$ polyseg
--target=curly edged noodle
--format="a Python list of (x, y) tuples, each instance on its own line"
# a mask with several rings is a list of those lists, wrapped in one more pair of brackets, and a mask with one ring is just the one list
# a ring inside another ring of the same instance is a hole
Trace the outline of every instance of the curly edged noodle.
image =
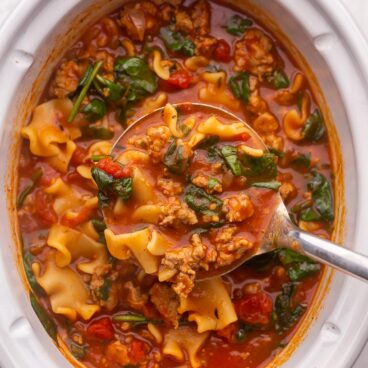
[[(73, 140), (81, 136), (81, 132), (79, 128), (73, 125), (67, 123), (67, 119), (73, 107), (72, 101), (66, 98), (64, 99), (57, 99), (51, 100), (38, 106), (34, 109), (32, 119), (29, 125), (23, 128), (21, 131), (22, 136), (30, 141), (30, 150), (35, 156), (46, 157), (50, 165), (61, 172), (66, 172), (71, 158), (76, 146)], [(61, 130), (60, 126), (64, 127)]]
[[(54, 313), (63, 315), (73, 321), (80, 315), (83, 319), (88, 320), (101, 308), (97, 305), (89, 303), (90, 293), (82, 278), (82, 275), (75, 271), (69, 266), (71, 263), (80, 259), (87, 259), (90, 261), (85, 261), (77, 262), (77, 269), (82, 272), (92, 275), (96, 267), (107, 263), (108, 258), (105, 246), (84, 233), (55, 223), (50, 230), (47, 241), (47, 245), (54, 250), (49, 254), (44, 272), (42, 274), (40, 264), (36, 262), (32, 264), (32, 269), (38, 282), (49, 297), (52, 309)], [(91, 231), (87, 231), (92, 236), (96, 235)], [(88, 224), (84, 227), (88, 230)]]
[(96, 196), (92, 197), (83, 197), (74, 190), (64, 182), (61, 178), (57, 178), (53, 183), (44, 190), (46, 193), (51, 194), (54, 198), (53, 209), (57, 215), (64, 215), (66, 219), (71, 220), (77, 216), (79, 212), (78, 210), (82, 208), (88, 208), (92, 209), (97, 208), (98, 204), (98, 200)]
[(38, 282), (49, 297), (51, 307), (54, 313), (64, 315), (72, 321), (75, 321), (78, 314), (85, 320), (89, 320), (94, 314), (100, 310), (99, 306), (95, 304), (89, 304), (90, 293), (82, 278), (83, 277), (68, 266), (62, 268), (56, 265), (54, 258), (54, 253), (50, 253), (49, 257), (46, 263), (45, 271), (41, 274), (41, 268), (39, 263), (32, 263), (32, 269)]
[(197, 330), (199, 333), (211, 330), (220, 330), (237, 320), (237, 316), (233, 304), (221, 278), (219, 277), (196, 283), (196, 284), (192, 292), (187, 298), (181, 297), (178, 312), (182, 314), (189, 311), (188, 321), (196, 321), (198, 327)]
[[(181, 126), (181, 129), (178, 128), (178, 113), (176, 109), (173, 105), (169, 104), (166, 104), (165, 108), (163, 110), (163, 119), (164, 123), (168, 126), (172, 135), (176, 138), (183, 138), (185, 134), (185, 131), (189, 131), (193, 128), (195, 123), (195, 119), (192, 117), (190, 117), (183, 122)], [(185, 127), (184, 129), (182, 128)]]
[[(88, 152), (86, 159), (90, 159), (94, 156), (106, 156), (110, 154), (112, 147), (112, 143), (108, 141), (101, 141), (93, 144), (89, 147)], [(84, 178), (90, 180), (91, 185), (94, 189), (95, 188), (97, 187), (95, 183), (92, 178), (91, 167), (91, 166), (84, 164), (83, 165), (79, 165), (76, 169), (79, 174)]]
[(55, 224), (51, 227), (46, 244), (57, 251), (55, 255), (55, 262), (58, 267), (64, 267), (70, 264), (70, 263), (83, 257), (90, 260), (77, 263), (77, 269), (88, 274), (93, 274), (95, 267), (107, 264), (107, 253), (103, 244), (97, 242), (90, 237), (79, 231), (57, 224)]
[(168, 60), (164, 60), (163, 61), (161, 52), (159, 50), (155, 49), (152, 53), (153, 54), (152, 67), (157, 76), (164, 80), (168, 80), (170, 77), (170, 68), (173, 64), (174, 63)]
[(289, 111), (284, 115), (283, 120), (283, 129), (287, 137), (294, 141), (300, 141), (304, 139), (303, 128), (310, 114), (310, 109), (311, 103), (310, 98), (306, 93), (302, 99), (300, 112), (294, 109)]
[(209, 336), (209, 332), (202, 333), (198, 333), (194, 331), (189, 327), (181, 327), (178, 329), (172, 329), (167, 332), (164, 339), (163, 346), (163, 354), (168, 355), (173, 357), (179, 361), (184, 361), (185, 357), (184, 353), (185, 351), (188, 355), (190, 363), (193, 368), (197, 368), (201, 366), (201, 362), (197, 356), (197, 354), (207, 338)]
[(199, 91), (198, 96), (200, 100), (207, 103), (211, 103), (220, 104), (232, 110), (238, 110), (240, 107), (240, 101), (234, 98), (233, 96), (227, 88), (226, 82), (227, 76), (223, 70), (219, 72), (212, 73), (206, 72), (201, 74), (201, 79), (206, 83), (205, 87), (200, 88)]
[[(231, 323), (237, 320), (235, 310), (229, 295), (221, 278), (216, 278), (210, 280), (197, 283), (191, 294), (187, 297), (180, 297), (180, 305), (177, 311), (181, 314), (189, 311), (189, 321), (193, 321), (197, 323), (199, 333), (212, 330), (218, 330), (222, 329)], [(158, 231), (148, 227), (145, 229), (125, 234), (116, 235), (109, 229), (105, 229), (105, 236), (108, 249), (111, 255), (121, 260), (127, 260), (132, 253), (147, 274), (158, 273), (159, 280), (162, 281), (160, 277), (160, 264), (161, 258), (165, 253), (173, 244), (168, 238)]]

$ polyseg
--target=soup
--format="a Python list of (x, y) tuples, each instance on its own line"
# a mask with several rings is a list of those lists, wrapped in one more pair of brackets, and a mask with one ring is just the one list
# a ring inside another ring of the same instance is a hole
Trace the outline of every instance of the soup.
[[(291, 250), (282, 249), (257, 257), (224, 276), (196, 282), (197, 275), (208, 269), (231, 266), (246, 252), (253, 252), (261, 242), (261, 231), (267, 223), (280, 193), (294, 223), (304, 230), (329, 239), (333, 226), (334, 213), (329, 145), (325, 124), (306, 77), (280, 42), (255, 20), (220, 3), (199, 0), (193, 3), (156, 5), (148, 0), (128, 3), (98, 21), (65, 53), (28, 125), (22, 129), (23, 142), (20, 157), (17, 207), (25, 272), (29, 281), (32, 305), (48, 333), (58, 344), (67, 346), (73, 357), (87, 367), (210, 367), (225, 364), (232, 368), (264, 366), (289, 342), (311, 302), (321, 274), (321, 265)], [(267, 149), (249, 133), (243, 124), (195, 107), (189, 102), (199, 102), (222, 107), (250, 124), (266, 144)], [(114, 140), (138, 118), (160, 108), (164, 109), (128, 131), (117, 150), (111, 151)]]

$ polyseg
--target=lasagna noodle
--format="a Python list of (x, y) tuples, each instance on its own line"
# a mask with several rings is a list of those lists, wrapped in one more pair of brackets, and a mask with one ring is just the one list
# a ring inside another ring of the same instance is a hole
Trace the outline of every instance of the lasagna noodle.
[(180, 305), (177, 311), (182, 314), (186, 312), (189, 312), (188, 320), (197, 322), (197, 330), (199, 333), (211, 330), (220, 330), (238, 319), (233, 304), (221, 278), (219, 277), (197, 283), (188, 298), (180, 297)]
[(89, 320), (94, 314), (100, 310), (99, 306), (95, 304), (89, 304), (90, 292), (82, 280), (81, 276), (75, 271), (68, 267), (61, 268), (57, 266), (55, 261), (53, 258), (54, 254), (52, 252), (45, 265), (45, 271), (41, 275), (41, 268), (39, 263), (32, 263), (32, 269), (38, 282), (49, 297), (51, 307), (54, 313), (63, 315), (74, 322), (79, 314), (84, 320)]

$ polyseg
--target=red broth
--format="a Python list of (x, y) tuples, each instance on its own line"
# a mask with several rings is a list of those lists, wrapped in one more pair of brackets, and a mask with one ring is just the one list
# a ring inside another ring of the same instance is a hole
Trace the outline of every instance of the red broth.
[[(97, 306), (96, 311), (86, 318), (77, 312), (74, 316), (56, 309), (56, 303), (66, 307), (61, 296), (55, 303), (59, 280), (50, 289), (50, 281), (43, 279), (58, 251), (50, 240), (50, 230), (57, 225), (84, 235), (98, 244), (105, 244), (103, 211), (107, 211), (108, 226), (116, 233), (134, 232), (146, 227), (147, 223), (134, 220), (132, 216), (138, 205), (132, 198), (125, 202), (129, 212), (116, 217), (111, 215), (112, 205), (107, 209), (85, 202), (97, 195), (98, 189), (88, 174), (110, 150), (92, 145), (101, 142), (112, 143), (131, 122), (154, 107), (183, 102), (203, 102), (223, 107), (248, 122), (264, 140), (277, 167), (277, 176), (266, 180), (280, 183), (279, 190), (293, 221), (304, 230), (329, 238), (333, 228), (333, 214), (332, 171), (328, 137), (321, 113), (305, 76), (288, 51), (266, 27), (248, 16), (217, 2), (202, 2), (192, 5), (186, 2), (178, 8), (157, 7), (146, 1), (138, 1), (124, 6), (98, 21), (66, 52), (49, 83), (39, 104), (58, 99), (70, 99), (67, 109), (52, 107), (53, 119), (42, 122), (53, 126), (63, 138), (48, 145), (50, 135), (42, 135), (45, 124), (35, 129), (43, 150), (38, 150), (30, 143), (30, 135), (22, 132), (24, 139), (19, 160), (18, 207), (19, 226), (23, 241), (23, 253), (25, 269), (32, 290), (33, 306), (51, 337), (60, 336), (76, 360), (90, 368), (214, 366), (225, 364), (230, 368), (245, 367), (263, 367), (288, 344), (310, 305), (321, 275), (321, 266), (292, 252), (282, 250), (256, 258), (222, 278), (238, 319), (221, 329), (210, 329), (191, 360), (188, 345), (179, 347), (179, 357), (167, 353), (167, 337), (171, 331), (187, 330), (197, 335), (197, 323), (189, 319), (190, 312), (184, 312), (174, 327), (163, 305), (178, 307), (170, 283), (158, 283), (156, 274), (146, 274), (134, 257), (125, 260), (117, 259), (106, 252), (105, 263), (88, 273), (80, 270), (81, 263), (96, 260), (83, 255), (73, 256), (69, 264), (57, 265), (64, 276), (66, 269), (77, 276), (87, 294), (84, 307)], [(256, 208), (266, 208), (271, 212), (276, 191), (251, 187), (255, 179), (246, 178), (248, 185), (238, 181), (223, 164), (220, 181), (231, 179), (223, 193), (213, 194), (222, 198), (242, 192), (248, 193)], [(269, 217), (256, 212), (253, 217), (235, 224), (242, 236), (258, 245), (262, 230)], [(95, 66), (98, 60), (103, 60), (98, 77), (91, 85), (74, 121), (67, 123), (71, 109), (81, 92), (88, 65)], [(164, 202), (170, 196), (156, 183), (164, 168), (161, 162), (138, 167), (149, 176), (159, 201)], [(207, 161), (208, 149), (198, 150), (187, 171), (192, 177), (201, 174), (212, 176), (211, 167)], [(193, 225), (186, 225), (179, 228), (166, 227), (165, 233), (178, 248), (187, 246), (193, 234)], [(152, 54), (158, 47), (162, 53), (163, 67), (170, 77), (166, 79), (156, 75)], [(124, 67), (116, 67), (119, 59), (134, 57), (140, 59), (138, 75)], [(64, 166), (52, 159), (66, 153), (67, 141), (72, 141), (72, 156)], [(166, 284), (162, 292), (171, 294), (169, 299), (153, 300), (155, 284)], [(130, 134), (144, 135), (149, 127), (162, 125), (162, 121), (154, 119)], [(168, 175), (184, 189), (190, 181), (186, 175)], [(187, 62), (191, 56), (201, 56), (198, 68)], [(117, 84), (118, 99), (111, 94), (109, 82)], [(60, 178), (65, 185), (64, 189), (50, 189)], [(210, 116), (205, 112), (196, 117), (197, 124)], [(236, 146), (242, 142), (234, 137), (225, 144)], [(70, 134), (70, 126), (79, 129), (81, 136)], [(243, 136), (244, 143), (257, 148), (256, 143)], [(214, 240), (209, 235), (204, 242), (210, 248)], [(213, 92), (209, 101), (202, 97), (207, 91)], [(134, 321), (120, 320), (125, 315), (134, 316)], [(264, 181), (264, 172), (256, 176), (257, 181)], [(211, 84), (211, 74), (221, 76)], [(183, 111), (179, 121), (192, 111)], [(154, 100), (159, 96), (163, 101), (160, 105)], [(56, 146), (58, 154), (49, 154)], [(157, 329), (161, 339), (152, 334)], [(162, 154), (168, 151), (167, 141)], [(92, 105), (93, 100), (103, 101)]]

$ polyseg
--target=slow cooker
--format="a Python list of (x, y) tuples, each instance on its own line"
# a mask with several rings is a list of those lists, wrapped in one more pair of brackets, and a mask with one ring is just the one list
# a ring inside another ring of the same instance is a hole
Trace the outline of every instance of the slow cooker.
[[(56, 64), (62, 52), (80, 33), (101, 16), (121, 4), (122, 0), (22, 0), (2, 27), (0, 34), (0, 122), (2, 158), (0, 164), (2, 193), (0, 200), (2, 239), (0, 266), (0, 363), (5, 368), (50, 367), (70, 367), (70, 363), (62, 355), (45, 332), (30, 305), (18, 268), (17, 239), (10, 214), (12, 187), (15, 179), (12, 166), (17, 156), (20, 127), (26, 122), (30, 112), (37, 102), (51, 71)], [(368, 230), (364, 220), (368, 217), (368, 208), (363, 204), (368, 203), (368, 170), (365, 161), (368, 126), (364, 121), (368, 113), (368, 45), (340, 1), (318, 0), (252, 0), (237, 5), (249, 9), (256, 8), (271, 18), (305, 58), (319, 83), (340, 139), (343, 161), (335, 163), (343, 173), (344, 185), (337, 189), (344, 198), (345, 207), (342, 211), (346, 221), (337, 225), (343, 234), (337, 240), (356, 251), (364, 253)], [(354, 279), (328, 270), (316, 297), (314, 310), (309, 314), (288, 348), (269, 365), (300, 368), (351, 367), (368, 336), (368, 286)]]

